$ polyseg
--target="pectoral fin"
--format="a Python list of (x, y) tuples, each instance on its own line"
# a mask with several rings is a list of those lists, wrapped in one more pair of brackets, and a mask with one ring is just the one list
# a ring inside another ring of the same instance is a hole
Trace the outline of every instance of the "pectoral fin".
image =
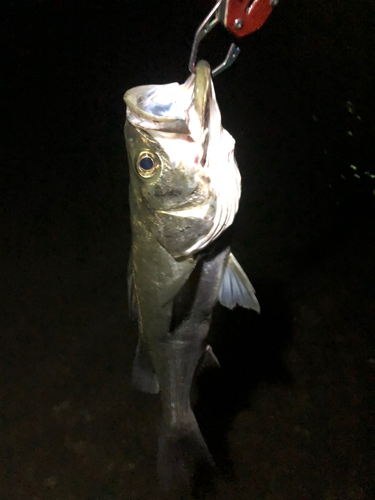
[(247, 276), (238, 262), (232, 253), (230, 253), (219, 294), (219, 302), (224, 306), (232, 310), (237, 304), (245, 308), (254, 310), (260, 314), (260, 308), (259, 303), (255, 295), (255, 291)]
[(159, 392), (159, 384), (148, 352), (144, 342), (139, 336), (132, 372), (132, 383), (137, 389), (147, 393), (156, 394)]

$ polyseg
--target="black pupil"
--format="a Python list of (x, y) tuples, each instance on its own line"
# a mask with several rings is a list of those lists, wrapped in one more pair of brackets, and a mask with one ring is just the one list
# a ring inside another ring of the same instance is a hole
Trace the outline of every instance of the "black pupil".
[(143, 170), (147, 171), (152, 169), (154, 165), (154, 163), (152, 159), (148, 157), (144, 157), (140, 162), (140, 166)]

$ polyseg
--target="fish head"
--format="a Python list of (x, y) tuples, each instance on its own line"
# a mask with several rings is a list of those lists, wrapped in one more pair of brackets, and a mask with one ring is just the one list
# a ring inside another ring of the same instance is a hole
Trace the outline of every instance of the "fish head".
[(126, 92), (124, 99), (127, 105), (127, 118), (125, 126), (125, 135), (130, 171), (131, 190), (133, 198), (132, 216), (142, 219), (157, 235), (158, 241), (174, 256), (186, 256), (201, 250), (231, 224), (238, 207), (240, 192), (240, 177), (234, 157), (234, 139), (221, 127), (221, 118), (212, 82), (210, 68), (207, 62), (201, 60), (196, 67), (196, 75), (192, 74), (184, 84), (150, 85), (136, 87)]

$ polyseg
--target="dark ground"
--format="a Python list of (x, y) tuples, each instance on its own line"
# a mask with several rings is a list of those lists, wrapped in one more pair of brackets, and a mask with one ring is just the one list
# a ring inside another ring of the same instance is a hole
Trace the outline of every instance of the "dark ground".
[[(239, 42), (243, 52), (234, 66), (214, 80), (224, 125), (237, 140), (237, 156), (243, 179), (243, 197), (235, 226), (234, 251), (256, 288), (262, 308), (261, 318), (240, 309), (230, 313), (218, 307), (212, 329), (213, 346), (223, 368), (202, 376), (196, 414), (221, 472), (215, 498), (261, 500), (364, 500), (375, 498), (374, 423), (375, 342), (374, 337), (375, 301), (374, 275), (375, 130), (374, 79), (375, 16), (373, 1), (283, 0), (261, 31)], [(1, 82), (3, 134), (0, 143), (1, 289), (0, 500), (161, 500), (156, 477), (156, 434), (159, 417), (158, 398), (136, 392), (130, 385), (130, 372), (136, 341), (136, 326), (127, 319), (126, 270), (130, 235), (127, 190), (128, 175), (122, 129), (125, 117), (122, 94), (133, 85), (185, 81), (193, 33), (211, 6), (205, 1), (154, 2), (106, 1), (32, 1), (5, 1), (0, 6)], [(218, 27), (203, 44), (201, 53), (214, 64), (222, 58), (232, 37)]]

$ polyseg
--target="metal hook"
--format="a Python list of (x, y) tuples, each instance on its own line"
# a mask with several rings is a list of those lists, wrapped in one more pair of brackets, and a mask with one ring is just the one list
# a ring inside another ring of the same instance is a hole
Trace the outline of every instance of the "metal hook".
[[(191, 53), (189, 61), (189, 68), (190, 72), (194, 73), (196, 72), (195, 67), (199, 45), (201, 41), (216, 25), (219, 21), (215, 15), (223, 0), (219, 0), (198, 28), (195, 34)], [(224, 61), (212, 71), (212, 78), (232, 65), (239, 54), (241, 50), (232, 42)]]

